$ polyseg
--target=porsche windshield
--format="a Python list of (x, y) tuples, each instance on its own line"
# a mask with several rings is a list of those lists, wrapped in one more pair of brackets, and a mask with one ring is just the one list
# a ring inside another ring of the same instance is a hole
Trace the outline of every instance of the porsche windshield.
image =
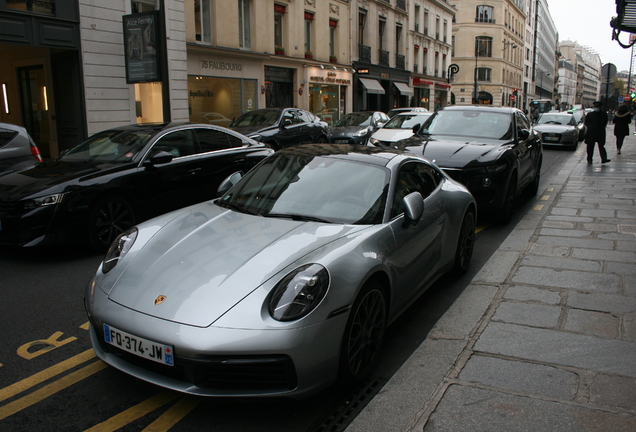
[(269, 217), (284, 217), (300, 220), (318, 220), (334, 223), (357, 224), (374, 224), (381, 223), (384, 213), (389, 181), (389, 171), (385, 168), (335, 157), (307, 156), (299, 154), (283, 154), (277, 153), (252, 170), (235, 186), (220, 199), (218, 204), (242, 212)]
[(155, 133), (153, 130), (109, 130), (93, 135), (87, 140), (70, 150), (58, 159), (68, 162), (85, 162), (108, 163), (125, 163), (129, 162), (143, 149), (146, 144)]
[(498, 140), (508, 140), (512, 138), (513, 130), (512, 118), (511, 114), (498, 112), (481, 111), (471, 110), (453, 110), (443, 111), (438, 111), (428, 122), (427, 130), (421, 131), (432, 135), (445, 135), (467, 137), (482, 138)]

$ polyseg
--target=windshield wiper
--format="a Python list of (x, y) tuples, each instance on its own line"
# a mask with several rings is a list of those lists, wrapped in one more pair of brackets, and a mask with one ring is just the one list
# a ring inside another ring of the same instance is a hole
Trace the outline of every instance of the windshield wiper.
[(295, 221), (309, 221), (325, 223), (332, 223), (332, 222), (324, 219), (312, 216), (296, 214), (289, 214), (267, 213), (262, 213), (259, 215), (266, 217), (280, 218), (284, 218), (291, 219)]

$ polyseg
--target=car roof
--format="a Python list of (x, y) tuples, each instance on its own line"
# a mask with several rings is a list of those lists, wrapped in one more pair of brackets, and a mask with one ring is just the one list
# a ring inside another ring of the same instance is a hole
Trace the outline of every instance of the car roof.
[(425, 160), (422, 158), (399, 150), (388, 148), (353, 145), (331, 144), (304, 144), (286, 148), (275, 153), (278, 154), (290, 154), (304, 156), (319, 156), (341, 158), (363, 162), (381, 166), (385, 166), (392, 160), (396, 158), (408, 159)]
[(477, 111), (496, 112), (500, 112), (510, 114), (517, 112), (521, 112), (518, 108), (510, 107), (498, 107), (487, 105), (464, 105), (460, 106), (454, 105), (456, 106), (448, 106), (444, 107), (439, 111)]

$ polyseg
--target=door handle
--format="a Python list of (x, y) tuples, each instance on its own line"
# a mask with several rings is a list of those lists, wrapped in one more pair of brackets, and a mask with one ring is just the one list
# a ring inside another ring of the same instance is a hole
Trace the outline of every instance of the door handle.
[(188, 171), (189, 174), (194, 175), (198, 173), (200, 170), (201, 172), (201, 168), (195, 168), (193, 169)]

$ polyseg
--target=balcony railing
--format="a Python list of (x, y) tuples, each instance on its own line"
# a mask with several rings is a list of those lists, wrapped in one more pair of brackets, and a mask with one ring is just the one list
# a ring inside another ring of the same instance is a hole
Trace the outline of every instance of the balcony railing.
[(433, 76), (438, 77), (439, 76), (438, 71), (438, 69), (435, 69), (435, 75)]
[(419, 73), (418, 70), (419, 66), (418, 64), (414, 64), (413, 68), (413, 72), (415, 73)]
[(427, 66), (424, 66), (423, 69), (423, 74), (426, 75), (427, 73)]
[(359, 61), (365, 63), (371, 63), (371, 47), (366, 45), (359, 44)]
[(424, 35), (428, 35), (428, 27), (424, 27)]
[(419, 23), (415, 23), (414, 28), (415, 32), (419, 32)]
[(477, 17), (475, 20), (475, 22), (484, 23), (490, 23), (494, 24), (496, 23), (494, 18), (489, 18)]
[(382, 66), (389, 66), (389, 52), (385, 50), (378, 50), (379, 52), (379, 62), (378, 64)]
[(396, 54), (396, 68), (404, 70), (405, 68), (405, 56), (400, 54)]

